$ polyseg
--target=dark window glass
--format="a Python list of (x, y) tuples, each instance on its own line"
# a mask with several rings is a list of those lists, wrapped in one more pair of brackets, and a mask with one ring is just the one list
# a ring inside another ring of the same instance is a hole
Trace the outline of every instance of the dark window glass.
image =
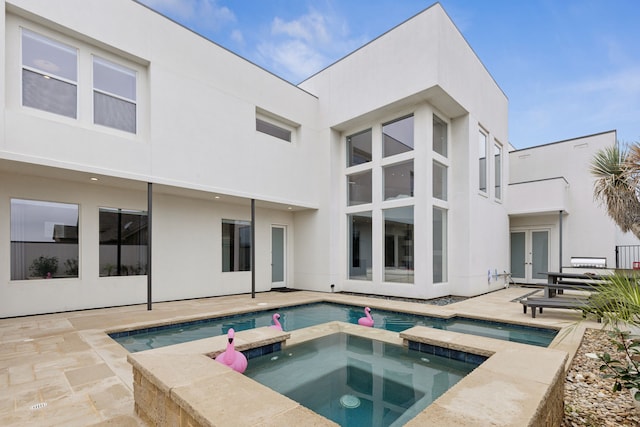
[(372, 280), (372, 227), (371, 212), (364, 212), (362, 213), (349, 215), (350, 233), (350, 256), (349, 279), (356, 280)]
[(99, 243), (100, 277), (110, 276), (147, 275), (148, 219), (147, 213), (143, 211), (130, 211), (119, 209), (99, 208)]
[(414, 119), (412, 115), (383, 125), (382, 129), (383, 135), (383, 157), (387, 157), (398, 154), (414, 150)]
[(22, 102), (24, 106), (30, 107), (73, 118), (77, 118), (77, 86), (73, 84), (58, 80), (52, 77), (42, 75), (35, 72), (23, 69), (22, 74)]
[(347, 137), (347, 166), (352, 166), (372, 161), (372, 131), (370, 129)]
[(94, 92), (94, 123), (132, 133), (136, 133), (136, 104), (131, 102), (120, 99), (98, 92)]
[(384, 211), (384, 221), (385, 245), (384, 249), (385, 259), (385, 282), (391, 282), (414, 283), (414, 219), (413, 206), (408, 206), (399, 208), (389, 209)]
[(251, 271), (251, 227), (250, 222), (245, 221), (227, 220), (222, 220), (222, 272), (243, 271)]
[(11, 280), (69, 278), (78, 277), (79, 248), (78, 243), (78, 205), (72, 204), (38, 201), (15, 199), (11, 199)]

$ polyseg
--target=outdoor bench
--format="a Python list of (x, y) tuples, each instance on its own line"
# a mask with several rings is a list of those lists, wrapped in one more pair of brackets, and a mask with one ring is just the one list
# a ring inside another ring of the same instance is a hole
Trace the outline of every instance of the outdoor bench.
[[(583, 317), (585, 317), (586, 313), (585, 309), (589, 307), (589, 302), (588, 298), (574, 297), (569, 298), (565, 297), (554, 297), (550, 298), (536, 297), (530, 297), (520, 301), (523, 306), (523, 311), (525, 315), (527, 312), (527, 307), (531, 308), (532, 319), (536, 317), (536, 308), (538, 308), (540, 313), (542, 313), (544, 308), (554, 308), (577, 309), (583, 309)], [(598, 319), (599, 323), (600, 319)]]

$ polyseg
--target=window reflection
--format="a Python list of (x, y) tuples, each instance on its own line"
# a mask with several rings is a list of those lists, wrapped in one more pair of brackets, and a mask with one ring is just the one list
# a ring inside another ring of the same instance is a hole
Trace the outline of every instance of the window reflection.
[(387, 157), (398, 154), (414, 150), (414, 116), (410, 116), (386, 124), (382, 126), (383, 138), (383, 157)]
[(371, 212), (364, 212), (360, 214), (349, 215), (350, 235), (350, 253), (349, 278), (356, 280), (372, 280), (372, 229)]
[(385, 281), (390, 282), (414, 283), (414, 262), (413, 258), (414, 248), (413, 238), (414, 232), (414, 219), (413, 206), (398, 208), (384, 210), (385, 236), (384, 251), (385, 257)]
[(222, 272), (241, 271), (250, 271), (251, 267), (251, 261), (250, 257), (251, 247), (251, 227), (250, 222), (246, 221), (228, 220), (222, 220)]
[(147, 254), (148, 228), (147, 213), (143, 211), (131, 211), (119, 209), (100, 208), (99, 213), (100, 240), (99, 242), (100, 276), (114, 276), (143, 275), (147, 274)]
[(11, 199), (11, 280), (66, 278), (78, 277), (78, 261), (79, 257), (78, 234), (78, 205), (72, 204), (16, 199)]

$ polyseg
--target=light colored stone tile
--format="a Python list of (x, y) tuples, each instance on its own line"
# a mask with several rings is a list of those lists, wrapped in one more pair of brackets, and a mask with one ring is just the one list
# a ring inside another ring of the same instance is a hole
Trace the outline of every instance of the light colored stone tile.
[(102, 363), (97, 365), (87, 366), (82, 368), (66, 371), (65, 375), (72, 387), (76, 387), (80, 385), (97, 381), (110, 377), (116, 376), (106, 364)]

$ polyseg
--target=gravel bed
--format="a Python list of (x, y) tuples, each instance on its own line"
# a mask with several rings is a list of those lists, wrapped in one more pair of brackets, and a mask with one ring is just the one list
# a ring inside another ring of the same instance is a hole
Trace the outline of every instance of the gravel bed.
[(562, 427), (579, 427), (590, 426), (595, 427), (616, 426), (640, 426), (640, 410), (636, 409), (632, 398), (629, 392), (625, 390), (615, 393), (611, 391), (614, 383), (613, 379), (603, 379), (599, 368), (602, 364), (599, 360), (586, 357), (587, 353), (601, 354), (608, 351), (614, 358), (616, 350), (607, 334), (599, 330), (587, 329), (582, 342), (573, 360), (565, 381), (565, 414)]

